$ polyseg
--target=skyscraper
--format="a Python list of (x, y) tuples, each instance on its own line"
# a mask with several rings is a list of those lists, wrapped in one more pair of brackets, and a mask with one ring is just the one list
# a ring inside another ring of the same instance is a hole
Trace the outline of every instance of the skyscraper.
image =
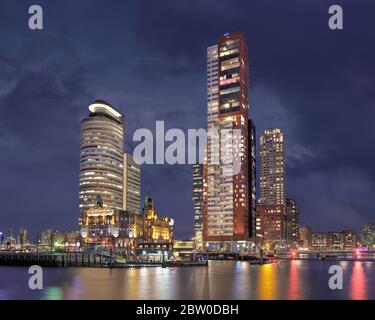
[(124, 166), (123, 164), (124, 171), (124, 175), (123, 180), (124, 184), (123, 189), (123, 209), (133, 213), (141, 213), (140, 197), (141, 193), (141, 169), (140, 165), (135, 162), (133, 156), (127, 153), (124, 153)]
[(281, 205), (285, 205), (286, 201), (285, 180), (285, 144), (284, 135), (279, 128), (273, 128), (271, 129), (266, 129), (260, 139), (260, 195), (259, 202), (260, 204)]
[(203, 164), (193, 164), (192, 174), (193, 184), (193, 193), (194, 217), (194, 237), (200, 236), (198, 234), (202, 232), (202, 225), (203, 203)]
[(299, 240), (299, 209), (297, 205), (297, 202), (293, 199), (287, 198), (286, 201), (286, 229), (285, 227), (286, 233), (286, 239), (289, 244), (298, 244)]
[[(218, 137), (214, 134), (210, 135), (210, 133), (220, 133), (220, 125), (218, 116), (219, 112), (219, 100), (218, 96), (219, 90), (219, 67), (218, 46), (217, 44), (207, 48), (207, 113), (208, 119), (207, 124), (208, 136), (206, 150), (204, 172), (204, 199), (203, 222), (203, 240), (206, 241), (208, 236), (217, 231), (212, 229), (217, 229), (217, 224), (214, 218), (219, 216), (221, 211), (220, 202), (220, 165), (219, 161), (220, 155), (220, 146)], [(209, 222), (211, 226), (207, 226)]]
[(123, 210), (123, 176), (124, 172), (123, 168), (124, 158), (124, 116), (108, 103), (101, 100), (97, 100), (89, 106), (90, 115), (81, 121), (80, 146), (80, 177), (79, 206), (82, 213), (90, 208), (96, 206), (96, 198), (99, 194), (103, 200), (103, 206)]
[(285, 218), (286, 209), (285, 184), (285, 145), (284, 136), (280, 129), (276, 128), (266, 129), (260, 139), (260, 197), (257, 206), (257, 214), (256, 218), (257, 224), (257, 238), (261, 241), (274, 241), (281, 244), (285, 241)]
[(256, 128), (252, 120), (249, 118), (249, 124), (248, 136), (249, 148), (248, 146), (249, 154), (249, 163), (248, 161), (249, 169), (249, 227), (249, 234), (250, 238), (255, 239), (256, 233)]
[[(248, 144), (248, 61), (247, 49), (242, 33), (226, 34), (219, 38), (218, 44), (208, 48), (207, 55), (208, 115), (208, 131), (215, 129), (218, 133), (219, 140), (209, 137), (207, 146), (206, 159), (207, 171), (205, 175), (205, 204), (203, 224), (204, 228), (203, 235), (203, 240), (209, 243), (230, 249), (234, 241), (241, 240), (249, 240), (249, 201)], [(240, 168), (235, 168), (237, 162)], [(223, 141), (223, 135), (227, 136)]]

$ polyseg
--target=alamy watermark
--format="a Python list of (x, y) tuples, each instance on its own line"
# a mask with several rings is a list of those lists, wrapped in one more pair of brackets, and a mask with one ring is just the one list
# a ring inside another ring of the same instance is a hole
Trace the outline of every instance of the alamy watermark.
[(180, 164), (187, 164), (206, 163), (209, 165), (221, 165), (226, 169), (222, 171), (224, 175), (235, 175), (240, 173), (243, 160), (245, 156), (245, 150), (247, 141), (242, 133), (242, 129), (232, 128), (224, 128), (220, 130), (190, 129), (187, 130), (187, 138), (184, 131), (177, 128), (173, 128), (165, 131), (165, 125), (164, 121), (156, 121), (155, 128), (155, 137), (151, 130), (145, 128), (137, 129), (133, 135), (133, 142), (140, 142), (134, 149), (133, 154), (134, 160), (139, 164), (167, 164), (171, 165)]

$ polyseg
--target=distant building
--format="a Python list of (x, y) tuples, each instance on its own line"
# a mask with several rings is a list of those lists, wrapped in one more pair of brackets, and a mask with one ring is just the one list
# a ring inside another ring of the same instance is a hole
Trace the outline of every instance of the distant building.
[(192, 177), (193, 181), (193, 194), (194, 218), (194, 235), (195, 235), (200, 232), (201, 234), (202, 230), (202, 224), (203, 202), (204, 201), (203, 194), (203, 164), (194, 164), (193, 167)]
[(53, 239), (57, 231), (56, 231), (52, 229), (46, 229), (41, 232), (40, 240), (40, 244), (44, 246), (51, 246), (53, 243)]
[(286, 199), (286, 213), (285, 217), (286, 221), (286, 239), (288, 244), (293, 245), (297, 245), (299, 241), (299, 209), (295, 200), (293, 199)]
[(20, 228), (20, 232), (19, 236), (21, 249), (26, 245), (28, 244), (27, 237), (27, 230), (24, 228), (22, 228), (21, 230)]
[(266, 242), (283, 243), (285, 240), (285, 205), (266, 205), (258, 204), (256, 207), (256, 229), (258, 241), (263, 242), (268, 241)]
[(361, 241), (362, 245), (366, 246), (370, 248), (375, 248), (375, 223), (367, 223), (362, 226), (361, 237)]
[(342, 246), (344, 250), (353, 250), (357, 248), (359, 244), (359, 238), (357, 234), (353, 231), (349, 230), (344, 230), (346, 231), (342, 231), (342, 240), (343, 244)]
[(312, 247), (312, 231), (310, 227), (306, 226), (302, 226), (299, 228), (300, 242), (302, 248), (311, 249)]
[(203, 221), (204, 196), (204, 165), (198, 163), (193, 165), (192, 169), (193, 189), (193, 195), (192, 195), (194, 215), (194, 234), (193, 236), (197, 250), (201, 250), (203, 245), (202, 243)]
[(260, 138), (260, 166), (260, 195), (256, 211), (256, 229), (257, 239), (261, 241), (270, 241), (274, 242), (285, 243), (286, 233), (286, 216), (285, 177), (285, 143), (284, 136), (280, 129), (276, 128), (271, 128), (264, 131)]
[(272, 128), (270, 129), (266, 129), (260, 139), (260, 191), (259, 204), (266, 205), (286, 205), (285, 170), (285, 142), (284, 135), (280, 129), (276, 128)]
[(324, 233), (316, 232), (312, 232), (312, 249), (315, 250), (319, 251), (320, 250), (326, 250), (327, 245), (326, 240), (326, 234)]
[(124, 184), (123, 189), (123, 209), (132, 213), (137, 213), (137, 214), (141, 213), (140, 197), (141, 193), (141, 169), (140, 165), (135, 162), (133, 158), (130, 154), (124, 153), (124, 175), (123, 180)]
[(328, 232), (326, 235), (326, 240), (327, 250), (343, 250), (344, 246), (343, 239), (343, 234), (340, 232)]

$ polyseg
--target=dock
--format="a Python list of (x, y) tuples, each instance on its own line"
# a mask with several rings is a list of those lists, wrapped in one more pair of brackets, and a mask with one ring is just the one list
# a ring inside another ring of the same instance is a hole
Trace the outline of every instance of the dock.
[(174, 262), (168, 261), (163, 262), (143, 261), (138, 261), (116, 262), (115, 258), (108, 255), (96, 253), (86, 253), (82, 252), (70, 253), (47, 253), (25, 252), (0, 252), (0, 266), (27, 266), (38, 265), (44, 267), (57, 267), (61, 268), (74, 267), (90, 267), (113, 268), (133, 268), (156, 267), (170, 268), (183, 267), (208, 266), (208, 261), (178, 261)]

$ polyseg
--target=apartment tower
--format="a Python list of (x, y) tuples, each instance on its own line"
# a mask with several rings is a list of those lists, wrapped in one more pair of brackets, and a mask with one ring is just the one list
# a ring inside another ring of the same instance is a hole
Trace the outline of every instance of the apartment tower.
[[(207, 51), (208, 127), (209, 136), (206, 150), (204, 192), (205, 196), (203, 218), (203, 239), (208, 245), (219, 246), (224, 249), (231, 249), (235, 241), (244, 241), (249, 240), (249, 201), (248, 132), (248, 52), (242, 33), (232, 33), (220, 37), (217, 45), (209, 47)], [(211, 136), (210, 132), (218, 132), (216, 136)]]
[(256, 230), (258, 241), (268, 241), (282, 243), (285, 241), (286, 233), (286, 202), (285, 179), (285, 141), (284, 136), (281, 130), (277, 128), (266, 129), (260, 139), (260, 195), (257, 206), (256, 221)]

